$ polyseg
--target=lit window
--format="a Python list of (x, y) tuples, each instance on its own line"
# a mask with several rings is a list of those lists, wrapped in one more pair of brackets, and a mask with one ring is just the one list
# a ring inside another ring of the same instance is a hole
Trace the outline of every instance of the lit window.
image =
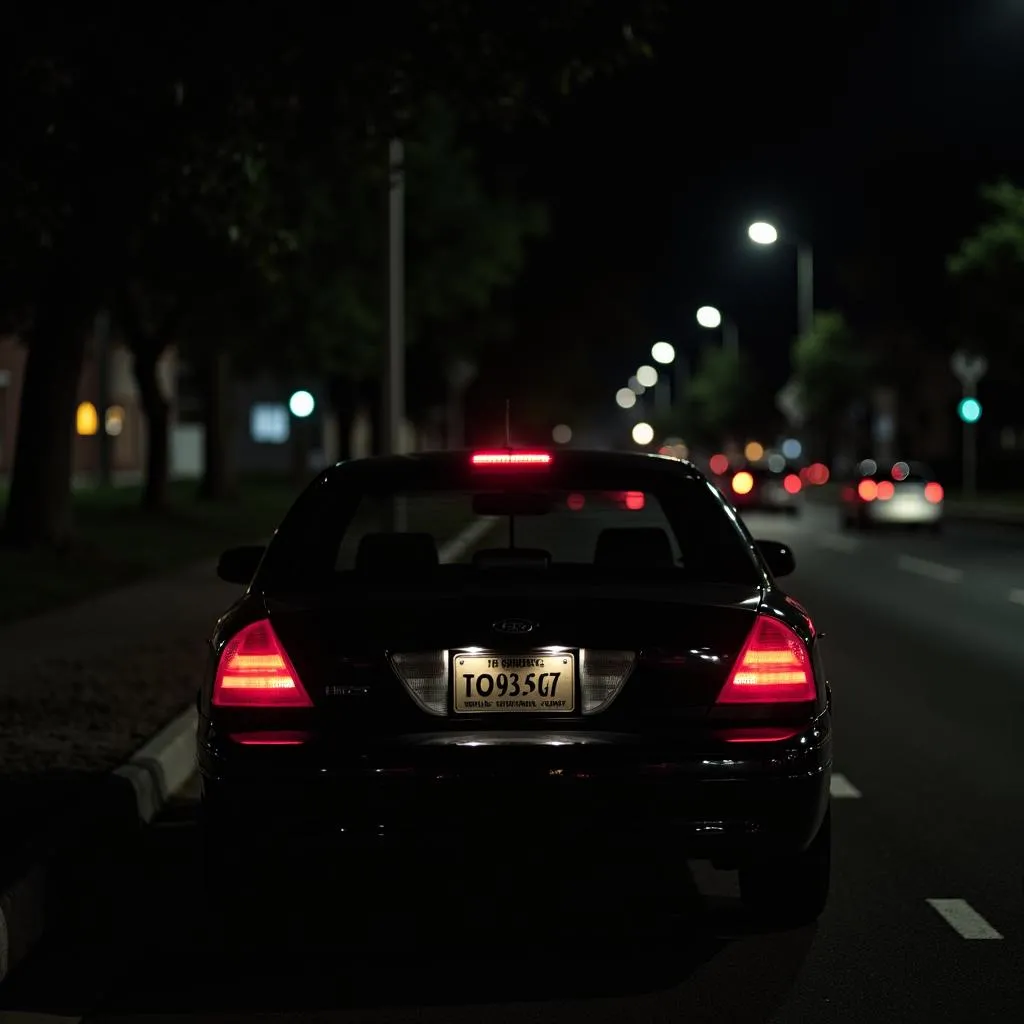
[(76, 413), (76, 430), (79, 435), (86, 436), (94, 436), (98, 431), (98, 417), (96, 407), (90, 402), (83, 402), (79, 404)]
[(282, 444), (288, 441), (290, 434), (290, 423), (288, 409), (284, 404), (256, 404), (251, 407), (250, 416), (250, 433), (253, 440), (258, 443), (273, 444)]
[(119, 406), (111, 406), (106, 410), (105, 419), (105, 431), (110, 436), (119, 436), (123, 431), (125, 415), (125, 410)]

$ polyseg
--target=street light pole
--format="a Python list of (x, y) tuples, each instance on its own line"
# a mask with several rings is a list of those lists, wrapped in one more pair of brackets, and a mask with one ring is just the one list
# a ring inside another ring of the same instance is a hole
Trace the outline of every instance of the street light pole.
[(398, 454), (402, 452), (404, 440), (405, 396), (405, 341), (404, 192), (404, 149), (402, 141), (396, 138), (391, 141), (389, 149), (388, 254), (388, 329), (384, 381), (384, 454)]
[[(384, 454), (402, 454), (404, 447), (405, 393), (405, 301), (404, 246), (405, 227), (404, 147), (401, 139), (393, 138), (389, 147), (388, 248), (388, 334), (385, 363), (383, 412), (384, 432)], [(392, 528), (394, 532), (405, 532), (407, 521), (405, 497), (396, 496), (392, 503)]]
[(807, 336), (813, 328), (814, 310), (814, 266), (813, 249), (810, 244), (800, 242), (797, 246), (797, 279), (798, 301), (798, 322), (800, 336)]
[(722, 339), (723, 347), (726, 351), (735, 356), (739, 354), (738, 329), (735, 321), (727, 317), (723, 317), (722, 324)]
[(961, 384), (963, 400), (960, 405), (962, 425), (962, 459), (963, 489), (965, 496), (973, 498), (977, 490), (977, 421), (981, 411), (977, 411), (971, 418), (965, 413), (964, 404), (968, 399), (977, 399), (977, 385), (987, 372), (988, 362), (985, 357), (965, 350), (957, 350), (951, 358), (951, 369)]
[[(963, 474), (963, 487), (964, 495), (969, 498), (975, 498), (977, 491), (977, 422), (964, 422), (963, 424), (962, 438), (963, 448), (962, 456)], [(976, 398), (977, 394), (976, 381), (964, 382), (963, 389), (963, 395), (965, 399)]]

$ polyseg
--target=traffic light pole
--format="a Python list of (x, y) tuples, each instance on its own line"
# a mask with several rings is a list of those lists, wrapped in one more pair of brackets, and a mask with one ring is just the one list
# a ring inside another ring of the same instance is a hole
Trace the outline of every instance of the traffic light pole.
[[(962, 427), (962, 442), (963, 446), (962, 455), (963, 491), (966, 497), (971, 498), (975, 497), (977, 492), (977, 421), (964, 421)], [(963, 399), (975, 399), (977, 388), (975, 383), (963, 383)]]

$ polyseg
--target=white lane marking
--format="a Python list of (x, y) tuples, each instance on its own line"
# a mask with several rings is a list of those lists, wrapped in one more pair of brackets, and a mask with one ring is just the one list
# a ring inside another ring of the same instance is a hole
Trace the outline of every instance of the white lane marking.
[(848, 779), (845, 775), (838, 773), (833, 773), (831, 777), (830, 790), (830, 795), (834, 798), (860, 798), (862, 794)]
[(1024, 605), (1024, 589), (1012, 589), (1008, 596), (1008, 600), (1012, 603)]
[(841, 534), (827, 533), (817, 535), (816, 540), (818, 545), (832, 550), (844, 553), (852, 553), (859, 549), (860, 541), (854, 538), (845, 536)]
[(444, 562), (455, 561), (484, 536), (495, 526), (497, 519), (487, 518), (489, 519), (478, 519), (471, 523), (457, 535), (441, 547), (439, 554), (439, 561)]
[(897, 560), (897, 565), (900, 569), (942, 582), (951, 583), (959, 582), (963, 577), (963, 570), (927, 560), (901, 554)]
[(963, 899), (926, 899), (928, 903), (965, 939), (1003, 939), (1002, 935), (996, 930)]

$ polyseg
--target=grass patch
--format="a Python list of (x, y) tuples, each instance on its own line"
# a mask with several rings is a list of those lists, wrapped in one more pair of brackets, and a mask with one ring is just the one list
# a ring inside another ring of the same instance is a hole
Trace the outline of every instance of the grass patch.
[(236, 500), (220, 503), (198, 502), (195, 482), (174, 483), (170, 488), (168, 509), (156, 514), (141, 511), (139, 487), (99, 488), (76, 491), (73, 496), (77, 540), (68, 552), (0, 550), (0, 623), (9, 622), (81, 600), (107, 590), (216, 556), (222, 549), (239, 544), (256, 543), (270, 535), (298, 493), (294, 485), (280, 480), (245, 481)]

